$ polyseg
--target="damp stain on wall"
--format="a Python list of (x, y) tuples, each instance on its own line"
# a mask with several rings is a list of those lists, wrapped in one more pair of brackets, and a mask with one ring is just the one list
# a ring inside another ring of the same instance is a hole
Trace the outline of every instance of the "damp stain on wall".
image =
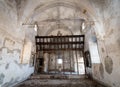
[(9, 67), (9, 63), (7, 63), (5, 67), (5, 69), (8, 69)]
[(0, 57), (0, 60), (2, 60), (2, 57)]
[(104, 48), (101, 48), (102, 52), (104, 53), (105, 52)]
[(105, 69), (108, 74), (111, 74), (113, 70), (113, 63), (112, 59), (108, 56), (104, 58), (106, 59), (104, 61), (105, 65)]
[(1, 87), (9, 87), (12, 83), (14, 80), (14, 78), (10, 78), (12, 79), (8, 82), (4, 83)]
[(104, 78), (104, 68), (102, 63), (101, 62), (99, 69), (101, 77)]
[(2, 84), (4, 80), (5, 76), (2, 72), (0, 75), (0, 84)]
[(18, 66), (19, 66), (19, 67), (21, 70), (23, 65), (19, 63), (15, 60), (14, 59), (14, 63)]
[(8, 82), (4, 83), (1, 87), (10, 87), (8, 86), (15, 84), (13, 83), (18, 83), (20, 81), (17, 81), (21, 78), (19, 77), (15, 77), (17, 78), (10, 78), (12, 79)]

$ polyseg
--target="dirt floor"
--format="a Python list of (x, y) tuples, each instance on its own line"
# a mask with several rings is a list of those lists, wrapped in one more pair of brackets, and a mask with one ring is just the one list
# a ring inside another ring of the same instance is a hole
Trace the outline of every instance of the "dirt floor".
[(65, 79), (67, 80), (61, 79), (29, 79), (20, 84), (14, 87), (106, 87), (99, 84), (92, 80), (88, 79)]

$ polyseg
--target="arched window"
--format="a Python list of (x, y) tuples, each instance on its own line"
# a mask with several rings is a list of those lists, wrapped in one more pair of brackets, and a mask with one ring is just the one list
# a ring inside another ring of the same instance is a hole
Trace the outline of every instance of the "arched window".
[(95, 35), (92, 35), (90, 40), (89, 43), (89, 47), (91, 58), (91, 62), (94, 63), (100, 63), (100, 59), (98, 49), (97, 43), (97, 39)]

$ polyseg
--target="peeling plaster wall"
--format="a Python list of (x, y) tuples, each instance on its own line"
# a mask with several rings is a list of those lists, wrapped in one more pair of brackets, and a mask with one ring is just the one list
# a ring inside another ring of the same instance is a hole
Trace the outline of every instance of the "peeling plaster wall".
[(20, 53), (18, 51), (14, 50), (13, 53), (9, 53), (7, 48), (3, 48), (2, 51), (1, 55), (0, 58), (1, 56), (0, 65), (0, 87), (9, 87), (15, 85), (15, 84), (21, 82), (19, 81), (23, 81), (31, 75), (32, 72), (33, 74), (33, 67), (30, 67), (29, 64), (21, 64), (20, 61)]
[[(31, 64), (27, 63), (25, 64), (21, 63), (21, 60), (23, 56), (24, 41), (26, 37), (24, 36), (28, 36), (29, 33), (28, 33), (24, 30), (20, 28), (18, 24), (17, 17), (16, 2), (13, 0), (14, 1), (8, 0), (0, 0), (0, 87), (10, 87), (20, 82), (25, 80), (26, 79), (34, 72), (34, 68), (29, 65)], [(30, 59), (30, 55), (26, 57), (29, 59)], [(28, 40), (31, 41), (32, 44), (32, 40)], [(35, 36), (34, 34), (33, 36)]]
[(24, 43), (20, 42), (17, 41), (8, 34), (0, 30), (0, 42), (1, 40), (0, 49), (0, 87), (9, 87), (26, 79), (33, 73), (34, 69), (32, 66), (31, 68), (29, 64), (22, 64), (21, 61), (21, 56), (22, 44)]
[[(102, 8), (104, 10), (101, 13), (102, 17), (101, 19), (101, 23), (99, 25), (99, 22), (98, 25), (94, 25), (97, 26), (93, 28), (95, 28), (95, 31), (100, 28), (103, 28), (104, 32), (103, 35), (99, 36), (98, 36), (97, 32), (96, 32), (98, 47), (100, 59), (101, 63), (94, 64), (93, 62), (92, 67), (93, 68), (88, 68), (87, 71), (88, 75), (89, 74), (95, 79), (100, 82), (105, 83), (105, 84), (110, 86), (113, 87), (120, 87), (120, 67), (119, 69), (120, 63), (120, 43), (119, 45), (120, 37), (120, 21), (117, 20), (120, 20), (120, 9), (119, 11), (120, 5), (119, 6), (120, 2), (119, 0), (118, 0), (103, 0), (104, 2), (104, 4)], [(86, 35), (88, 39), (91, 35), (89, 32), (88, 34), (89, 30), (86, 34)], [(87, 43), (86, 49), (89, 49), (90, 44), (89, 46)], [(100, 25), (101, 24), (102, 26), (103, 27), (99, 27)], [(101, 17), (101, 16), (100, 15), (99, 19)]]
[[(113, 87), (119, 87), (120, 85), (120, 67), (119, 69), (120, 63), (120, 46), (119, 42), (120, 38), (120, 21), (117, 20), (120, 20), (120, 9), (119, 11), (120, 5), (119, 6), (120, 2), (119, 0), (113, 0), (115, 1), (110, 0), (110, 3), (109, 0), (106, 0), (106, 3), (108, 3), (105, 8), (104, 11), (104, 20), (103, 24), (104, 22), (105, 36), (104, 41), (99, 41), (99, 46), (101, 43), (101, 47), (99, 47), (102, 57), (102, 64), (104, 68), (104, 78), (101, 78), (101, 79), (102, 81), (107, 83), (108, 84)], [(108, 58), (107, 56), (108, 54)], [(101, 75), (99, 76), (101, 77)]]

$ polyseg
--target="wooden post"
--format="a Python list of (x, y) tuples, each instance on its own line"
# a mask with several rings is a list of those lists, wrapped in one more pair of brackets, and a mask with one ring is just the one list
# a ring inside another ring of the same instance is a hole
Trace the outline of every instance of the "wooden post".
[(36, 60), (37, 56), (36, 58), (37, 52), (35, 55), (34, 62), (34, 66), (35, 70), (34, 68), (34, 74), (36, 74), (37, 73), (36, 68)]
[(47, 55), (49, 55), (48, 60), (48, 73), (49, 75), (50, 65), (50, 53)]
[[(70, 53), (71, 55), (70, 50), (70, 43), (69, 43), (68, 44), (68, 48), (69, 56), (70, 68), (70, 75), (71, 73), (71, 56)], [(68, 37), (68, 43), (69, 41), (69, 39)]]
[(83, 35), (83, 48), (82, 52), (84, 61), (85, 73), (86, 76), (86, 61), (84, 53), (84, 45), (85, 37)]
[(63, 51), (63, 74), (65, 74), (64, 69), (64, 57), (65, 59), (64, 53), (64, 49)]
[[(76, 48), (75, 52), (76, 56), (77, 68), (77, 74), (79, 74), (78, 60), (77, 49), (77, 44), (75, 44), (75, 50)], [(75, 38), (76, 43), (78, 41), (76, 39), (78, 38)]]
[(57, 61), (57, 57), (56, 59), (57, 56), (55, 52), (55, 75), (56, 73), (56, 68), (57, 62), (56, 64)]
[[(72, 66), (74, 67), (75, 70), (75, 66), (74, 63), (75, 65), (74, 55), (74, 51), (72, 49), (72, 58), (73, 62), (72, 60), (73, 64)], [(73, 73), (72, 72), (72, 74), (73, 74)]]
[[(75, 65), (74, 54), (74, 50), (72, 50), (72, 54), (73, 66), (75, 69), (74, 63)], [(71, 43), (72, 41), (71, 45), (71, 49), (73, 49), (73, 36), (71, 40), (72, 40)]]

